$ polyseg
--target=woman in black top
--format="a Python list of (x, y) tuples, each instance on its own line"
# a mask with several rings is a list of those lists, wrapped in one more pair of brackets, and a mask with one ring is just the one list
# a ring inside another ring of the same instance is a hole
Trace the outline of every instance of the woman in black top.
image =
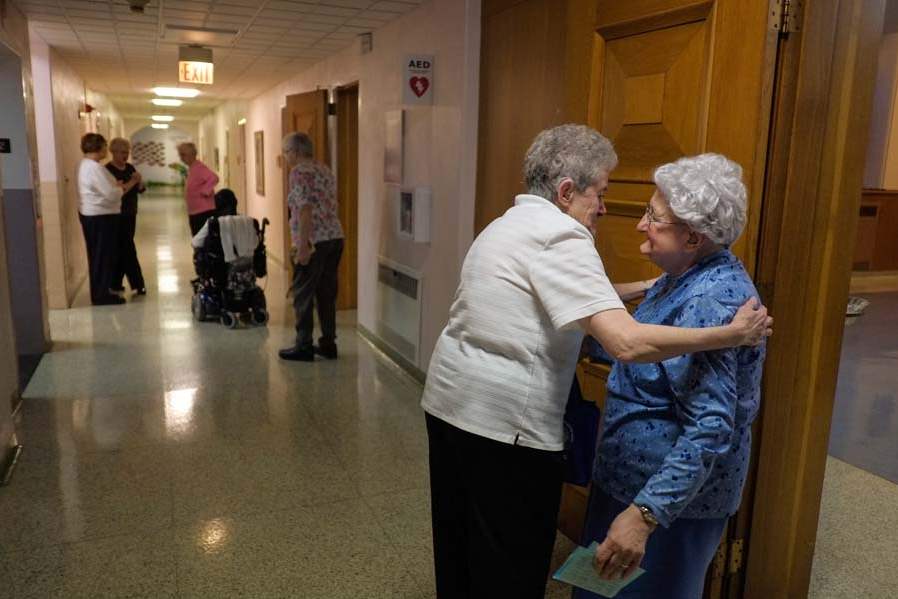
[[(134, 241), (137, 214), (138, 194), (144, 192), (146, 188), (141, 182), (122, 196), (121, 209), (121, 219), (119, 255), (119, 269), (114, 280), (117, 291), (124, 291), (123, 278), (127, 277), (130, 288), (139, 295), (146, 295), (146, 288)], [(141, 178), (140, 174), (133, 165), (127, 162), (130, 152), (130, 142), (123, 138), (116, 138), (110, 141), (109, 148), (112, 158), (106, 167), (116, 180), (126, 183), (134, 177)]]

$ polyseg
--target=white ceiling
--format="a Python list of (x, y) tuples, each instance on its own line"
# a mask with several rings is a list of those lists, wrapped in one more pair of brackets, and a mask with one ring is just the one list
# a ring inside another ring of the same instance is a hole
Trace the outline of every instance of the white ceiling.
[(160, 111), (149, 103), (152, 86), (177, 86), (178, 45), (165, 30), (166, 25), (173, 25), (238, 30), (237, 35), (225, 46), (213, 46), (216, 82), (210, 86), (196, 86), (204, 92), (197, 100), (185, 99), (185, 106), (168, 111), (184, 118), (199, 118), (224, 99), (251, 98), (320, 60), (352, 44), (359, 34), (372, 31), (418, 6), (422, 0), (150, 0), (143, 14), (131, 13), (127, 0), (14, 0), (43, 39), (60, 53), (92, 89), (108, 94), (125, 117), (142, 117)]

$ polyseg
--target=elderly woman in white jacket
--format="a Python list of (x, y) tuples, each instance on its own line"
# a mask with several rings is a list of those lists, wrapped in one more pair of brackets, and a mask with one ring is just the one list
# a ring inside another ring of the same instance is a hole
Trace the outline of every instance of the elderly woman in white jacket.
[(84, 157), (78, 165), (76, 179), (79, 198), (79, 216), (85, 240), (89, 267), (90, 293), (92, 305), (108, 305), (123, 304), (125, 300), (110, 290), (116, 285), (115, 278), (118, 270), (119, 228), (122, 195), (141, 183), (139, 172), (127, 183), (118, 183), (110, 173), (100, 163), (108, 154), (107, 142), (101, 134), (89, 133), (82, 136), (81, 147)]

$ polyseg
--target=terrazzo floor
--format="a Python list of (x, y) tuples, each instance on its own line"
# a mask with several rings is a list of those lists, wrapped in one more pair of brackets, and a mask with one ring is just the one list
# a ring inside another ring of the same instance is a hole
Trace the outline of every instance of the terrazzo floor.
[[(357, 336), (352, 312), (339, 314), (341, 360), (305, 364), (284, 363), (276, 358), (277, 350), (291, 341), (293, 317), (285, 298), (287, 279), (276, 267), (265, 284), (272, 317), (268, 327), (230, 331), (214, 323), (193, 323), (189, 307), (192, 267), (186, 219), (180, 200), (157, 194), (142, 199), (137, 245), (151, 294), (119, 307), (90, 308), (83, 288), (73, 309), (50, 314), (54, 351), (43, 358), (26, 391), (17, 427), (25, 449), (11, 485), (0, 490), (0, 598), (186, 597), (434, 598), (430, 537), (426, 437), (419, 405), (420, 386)], [(837, 460), (829, 462), (811, 595), (816, 599), (898, 597), (898, 569), (893, 552), (898, 487)], [(574, 547), (559, 534), (555, 560), (558, 564)], [(546, 597), (569, 597), (568, 588), (550, 582)], [(873, 518), (866, 506), (882, 509), (889, 521)]]

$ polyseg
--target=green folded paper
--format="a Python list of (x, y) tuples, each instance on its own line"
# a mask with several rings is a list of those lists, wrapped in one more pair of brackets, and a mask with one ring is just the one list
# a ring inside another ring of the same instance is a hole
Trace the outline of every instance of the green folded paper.
[(552, 577), (556, 580), (613, 599), (621, 590), (642, 575), (646, 571), (638, 567), (629, 578), (618, 580), (605, 580), (600, 578), (594, 566), (594, 559), (598, 546), (598, 542), (593, 542), (588, 548), (578, 547)]

